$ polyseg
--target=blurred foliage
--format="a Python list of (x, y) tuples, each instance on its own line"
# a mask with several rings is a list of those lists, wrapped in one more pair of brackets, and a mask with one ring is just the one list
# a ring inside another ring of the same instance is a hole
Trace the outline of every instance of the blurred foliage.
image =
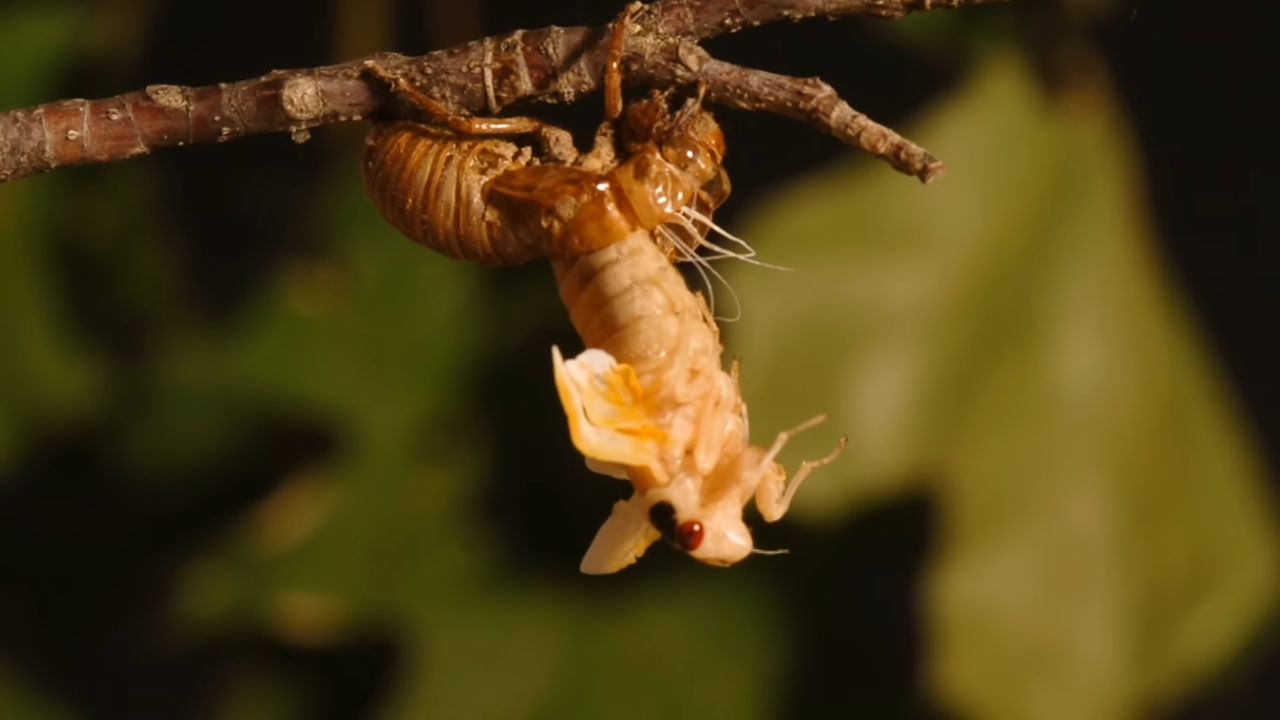
[[(572, 342), (545, 268), (501, 272), (448, 261), (407, 243), (373, 214), (358, 185), (355, 135), (340, 151), (316, 142), (291, 153), (322, 159), (297, 219), (282, 211), (271, 222), (301, 224), (305, 243), (236, 256), (232, 244), (271, 245), (278, 237), (228, 237), (197, 251), (156, 159), (0, 185), (0, 538), (0, 709), (5, 717), (171, 716), (181, 708), (209, 717), (766, 717), (800, 711), (896, 717), (939, 706), (967, 717), (1127, 717), (1176, 702), (1235, 656), (1275, 601), (1275, 536), (1258, 459), (1156, 259), (1124, 126), (1098, 74), (1045, 94), (1017, 53), (992, 50), (910, 133), (950, 162), (952, 176), (926, 190), (863, 158), (842, 160), (770, 195), (737, 230), (793, 274), (731, 268), (747, 315), (725, 331), (742, 362), (757, 438), (826, 408), (833, 422), (797, 441), (788, 458), (825, 453), (837, 431), (849, 433), (850, 452), (810, 481), (784, 525), (760, 533), (796, 553), (723, 571), (693, 566), (658, 549), (621, 577), (579, 579), (577, 560), (620, 487), (586, 473), (569, 447), (551, 384), (547, 345)], [(76, 40), (92, 16), (67, 4), (0, 8), (0, 109), (48, 100), (76, 55)], [(913, 558), (927, 543), (921, 648), (934, 699), (914, 700), (911, 633), (877, 634), (912, 619)], [(341, 12), (366, 22), (336, 45), (359, 48), (386, 34), (387, 7), (366, 15), (347, 2)], [(931, 497), (938, 527), (930, 545), (917, 513), (882, 509), (894, 498)], [(236, 278), (239, 296), (208, 313), (202, 283), (222, 272)], [(969, 31), (975, 45), (1008, 44), (1004, 34)], [(942, 15), (921, 25), (925, 39), (947, 35)]]
[[(680, 583), (615, 597), (602, 606), (595, 592), (568, 592), (530, 578), (508, 578), (475, 511), (487, 447), (467, 427), (467, 398), (450, 391), (469, 387), (462, 364), (482, 351), (475, 336), (500, 331), (472, 311), (484, 304), (470, 278), (482, 271), (447, 261), (424, 262), (421, 251), (373, 221), (352, 173), (344, 173), (333, 185), (335, 253), (331, 266), (292, 269), (218, 348), (198, 342), (175, 356), (175, 384), (219, 395), (247, 395), (274, 408), (292, 408), (332, 429), (339, 442), (333, 456), (286, 479), (216, 551), (192, 567), (179, 587), (179, 621), (219, 632), (243, 622), (302, 646), (323, 645), (370, 627), (391, 626), (404, 636), (406, 658), (391, 707), (393, 716), (502, 717), (537, 711), (553, 716), (618, 714), (615, 701), (639, 681), (656, 690), (627, 703), (634, 718), (662, 714), (674, 694), (693, 715), (724, 710), (747, 717), (763, 700), (767, 685), (725, 701), (680, 689), (685, 666), (662, 662), (671, 638), (687, 638), (682, 661), (706, 667), (711, 687), (743, 685), (765, 671), (770, 649), (765, 597), (731, 577), (720, 583)], [(503, 678), (503, 693), (485, 691), (496, 678)], [(631, 671), (619, 674), (620, 652)]]
[[(0, 335), (6, 339), (6, 346), (22, 350), (0, 354), (0, 480), (20, 449), (29, 428), (62, 423), (87, 412), (102, 391), (102, 379), (91, 358), (91, 350), (71, 335), (51, 269), (51, 257), (39, 241), (44, 231), (40, 220), (51, 212), (61, 187), (56, 179), (14, 185), (0, 194), (0, 236), (10, 240), (0, 244)], [(24, 73), (7, 73), (0, 87), (0, 107), (9, 108), (39, 102), (40, 95), (69, 64), (80, 17), (65, 8), (20, 8), (0, 9), (0, 68), (23, 67)]]
[[(790, 276), (740, 269), (731, 278), (750, 305), (734, 336), (750, 401), (789, 421), (826, 406), (851, 438), (841, 477), (816, 479), (799, 497), (795, 514), (820, 520), (847, 515), (897, 492), (928, 492), (939, 501), (943, 535), (927, 579), (932, 676), (940, 693), (967, 716), (990, 718), (1125, 717), (1168, 702), (1231, 656), (1273, 606), (1276, 586), (1275, 531), (1258, 458), (1154, 258), (1129, 144), (1104, 84), (1095, 75), (1044, 95), (1017, 56), (1005, 53), (976, 68), (967, 84), (909, 134), (948, 159), (954, 173), (924, 194), (877, 168), (855, 163), (833, 167), (787, 189), (743, 223), (743, 232), (769, 260), (799, 268)], [(824, 449), (809, 436), (795, 443), (813, 456)]]

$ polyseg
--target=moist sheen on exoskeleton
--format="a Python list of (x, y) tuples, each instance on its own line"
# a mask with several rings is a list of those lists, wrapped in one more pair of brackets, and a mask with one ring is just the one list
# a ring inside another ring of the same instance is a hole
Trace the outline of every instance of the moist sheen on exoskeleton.
[[(725, 140), (714, 119), (693, 101), (673, 117), (665, 117), (665, 98), (654, 98), (632, 105), (623, 118), (625, 127), (657, 122), (648, 117), (661, 115), (655, 130), (651, 123), (642, 141), (633, 141), (625, 160), (603, 171), (562, 164), (538, 163), (532, 149), (493, 137), (468, 137), (438, 126), (404, 121), (376, 124), (367, 140), (363, 168), (367, 192), (382, 215), (409, 238), (452, 257), (490, 264), (519, 264), (542, 257), (570, 259), (621, 240), (637, 229), (651, 230), (667, 224), (684, 211), (696, 218), (715, 209), (728, 195), (728, 181), (721, 168)], [(666, 251), (678, 252), (669, 240)]]

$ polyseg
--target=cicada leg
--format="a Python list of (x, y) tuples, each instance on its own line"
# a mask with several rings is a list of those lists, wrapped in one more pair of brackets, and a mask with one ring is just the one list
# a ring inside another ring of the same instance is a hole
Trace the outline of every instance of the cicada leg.
[(785, 515), (799, 487), (812, 472), (833, 462), (845, 451), (848, 437), (842, 437), (834, 450), (820, 459), (803, 461), (788, 483), (785, 472), (774, 460), (788, 442), (796, 435), (824, 423), (828, 416), (824, 414), (810, 419), (793, 428), (780, 432), (760, 463), (760, 478), (755, 497), (757, 508), (765, 522), (774, 522)]
[(555, 346), (552, 351), (556, 387), (567, 417), (571, 438), (578, 451), (591, 460), (592, 469), (613, 476), (626, 475), (619, 466), (652, 469), (658, 466), (658, 457), (665, 435), (653, 422), (633, 367), (619, 363), (608, 352), (590, 348), (567, 362)]
[(622, 60), (626, 37), (632, 18), (644, 6), (639, 2), (629, 4), (614, 22), (612, 27), (604, 77), (606, 120), (611, 121), (616, 120), (621, 115), (623, 108), (622, 81)]
[(543, 122), (535, 118), (522, 116), (504, 117), (476, 117), (460, 114), (442, 102), (424, 93), (408, 82), (402, 74), (390, 71), (373, 61), (365, 63), (365, 73), (386, 84), (392, 93), (423, 113), (432, 121), (463, 135), (513, 135), (533, 133), (543, 126)]
[(615, 121), (622, 115), (624, 100), (622, 90), (623, 81), (622, 60), (626, 37), (633, 17), (644, 5), (633, 3), (626, 7), (614, 22), (611, 31), (603, 81), (605, 105), (605, 118), (596, 131), (591, 150), (577, 159), (578, 166), (593, 172), (603, 173), (618, 164)]

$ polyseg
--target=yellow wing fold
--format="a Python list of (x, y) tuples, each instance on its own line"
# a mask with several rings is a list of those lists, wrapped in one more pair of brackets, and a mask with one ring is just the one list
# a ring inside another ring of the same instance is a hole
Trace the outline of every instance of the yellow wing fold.
[(552, 351), (556, 387), (567, 417), (572, 443), (589, 461), (592, 470), (617, 477), (622, 473), (617, 465), (655, 469), (665, 434), (654, 424), (634, 369), (603, 350), (589, 349), (570, 360), (564, 360), (558, 348), (553, 346)]

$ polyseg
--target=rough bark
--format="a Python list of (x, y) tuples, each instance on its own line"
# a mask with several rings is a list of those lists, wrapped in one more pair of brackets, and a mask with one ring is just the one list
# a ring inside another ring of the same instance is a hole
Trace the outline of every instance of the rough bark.
[[(403, 75), (417, 88), (463, 113), (495, 115), (513, 103), (570, 103), (600, 88), (608, 48), (609, 28), (551, 27), (486, 38), (453, 48), (415, 57), (386, 53), (326, 67), (271, 72), (258, 78), (203, 87), (157, 85), (103, 100), (71, 99), (0, 113), (0, 183), (68, 166), (118, 161), (147, 154), (158, 148), (224, 141), (254, 133), (291, 132), (302, 138), (311, 127), (363, 119), (378, 110), (386, 98), (385, 89), (363, 73), (370, 63)], [(978, 5), (1004, 0), (662, 0), (635, 11), (622, 58), (628, 84), (658, 87), (704, 82), (712, 102), (735, 108), (776, 113), (803, 122), (889, 162), (894, 168), (927, 182), (941, 175), (944, 166), (919, 146), (853, 109), (819, 79), (787, 77), (714, 60), (696, 42), (724, 34), (779, 21), (860, 16), (895, 19), (913, 12)]]

